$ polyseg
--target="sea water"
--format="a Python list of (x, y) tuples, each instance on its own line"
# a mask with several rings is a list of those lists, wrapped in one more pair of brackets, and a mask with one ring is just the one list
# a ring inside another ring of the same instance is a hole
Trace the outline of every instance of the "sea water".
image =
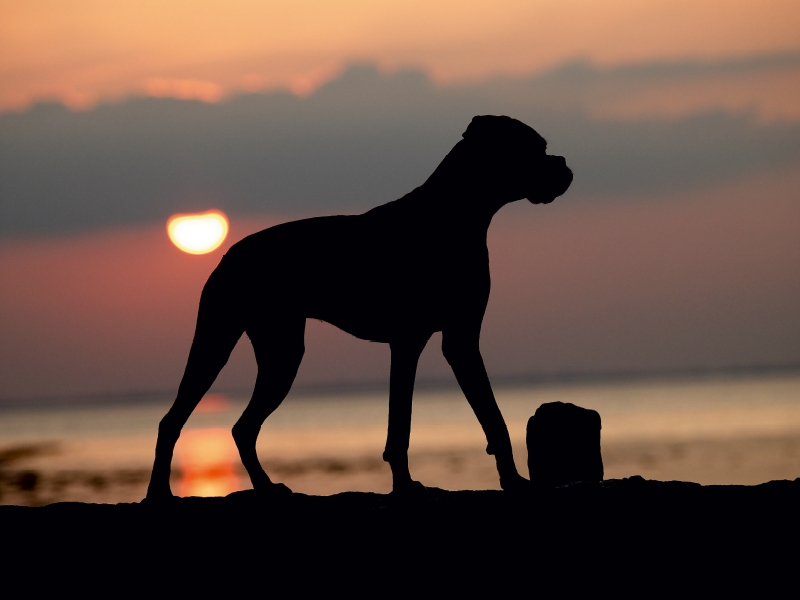
[[(749, 484), (800, 477), (800, 373), (778, 375), (700, 377), (495, 387), (496, 396), (509, 428), (519, 471), (527, 476), (525, 440), (526, 421), (544, 402), (563, 401), (599, 411), (602, 419), (602, 447), (606, 479), (641, 475), (650, 479), (694, 481), (705, 484)], [(158, 422), (170, 405), (171, 397), (155, 401), (0, 409), (0, 503), (39, 504), (57, 501), (128, 502), (143, 498), (153, 456)], [(330, 494), (348, 490), (389, 492), (392, 474), (380, 458), (385, 440), (388, 409), (387, 393), (292, 394), (264, 424), (257, 446), (262, 464), (273, 479), (306, 494)], [(426, 485), (450, 489), (495, 489), (499, 487), (493, 458), (485, 454), (486, 439), (460, 390), (423, 390), (415, 392), (409, 461), (412, 475)], [(175, 449), (172, 490), (179, 495), (222, 495), (250, 487), (229, 431), (246, 404), (246, 398), (213, 393), (205, 398), (188, 422)]]

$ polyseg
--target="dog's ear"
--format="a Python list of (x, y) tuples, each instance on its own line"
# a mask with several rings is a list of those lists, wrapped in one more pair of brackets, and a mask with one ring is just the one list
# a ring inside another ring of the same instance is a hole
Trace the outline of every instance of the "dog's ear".
[(521, 144), (539, 146), (544, 151), (547, 142), (532, 128), (518, 120), (505, 116), (482, 115), (474, 117), (462, 137), (467, 140), (490, 144), (499, 144), (516, 146)]

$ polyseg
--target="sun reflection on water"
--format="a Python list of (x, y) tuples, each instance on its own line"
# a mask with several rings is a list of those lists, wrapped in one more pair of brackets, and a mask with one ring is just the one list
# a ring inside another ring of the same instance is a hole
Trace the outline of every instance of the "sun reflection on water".
[(220, 428), (184, 430), (178, 448), (179, 464), (183, 474), (179, 494), (184, 497), (191, 496), (224, 496), (239, 489), (239, 479), (234, 469), (238, 454), (229, 429)]

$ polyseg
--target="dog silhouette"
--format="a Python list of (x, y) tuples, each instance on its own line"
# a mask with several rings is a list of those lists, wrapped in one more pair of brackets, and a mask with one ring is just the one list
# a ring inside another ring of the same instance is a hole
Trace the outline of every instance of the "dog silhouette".
[(254, 349), (259, 370), (252, 398), (231, 432), (255, 490), (265, 493), (290, 493), (285, 485), (272, 482), (261, 466), (256, 453), (256, 440), (265, 419), (281, 404), (291, 388), (304, 353), (304, 333), (306, 318), (324, 320), (359, 338), (389, 344), (391, 353), (388, 435), (383, 457), (391, 466), (394, 494), (422, 492), (424, 487), (410, 477), (407, 456), (411, 423), (412, 396), (419, 355), (434, 332), (442, 332), (442, 351), (487, 437), (487, 452), (494, 455), (503, 490), (527, 489), (529, 482), (517, 473), (507, 427), (495, 400), (479, 349), (481, 326), (491, 287), (486, 233), (494, 215), (504, 204), (525, 198), (535, 204), (548, 204), (567, 190), (573, 177), (563, 157), (546, 154), (546, 142), (535, 130), (517, 120), (502, 116), (475, 116), (460, 140), (424, 184), (401, 198), (358, 215), (311, 218), (278, 225), (248, 236), (231, 247), (209, 278), (201, 294), (195, 334), (175, 402), (159, 424), (155, 459), (147, 494), (148, 499), (171, 497), (169, 478), (173, 450), (185, 422), (215, 380), (242, 334), (246, 332)]

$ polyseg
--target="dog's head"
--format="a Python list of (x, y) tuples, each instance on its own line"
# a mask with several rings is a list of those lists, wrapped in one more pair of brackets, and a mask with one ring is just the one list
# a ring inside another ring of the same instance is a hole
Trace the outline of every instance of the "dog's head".
[(517, 120), (504, 116), (487, 116), (475, 116), (464, 134), (462, 143), (469, 147), (473, 165), (490, 179), (487, 183), (493, 190), (509, 200), (527, 199), (534, 204), (550, 203), (557, 197), (565, 193), (572, 181), (573, 175), (564, 158), (546, 153), (547, 142), (532, 128)]

